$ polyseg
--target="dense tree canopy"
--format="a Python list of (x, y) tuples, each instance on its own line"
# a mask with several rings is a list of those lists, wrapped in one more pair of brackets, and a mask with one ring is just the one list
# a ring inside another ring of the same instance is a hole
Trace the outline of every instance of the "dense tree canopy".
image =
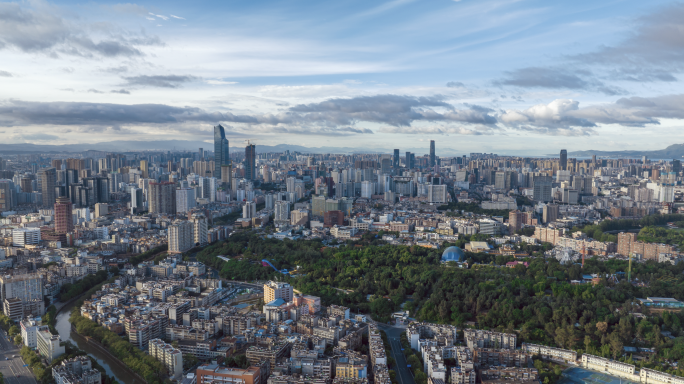
[[(632, 278), (644, 284), (629, 284), (622, 274), (618, 283), (606, 278), (618, 272), (626, 272), (628, 265), (627, 261), (587, 259), (583, 270), (579, 264), (563, 265), (554, 259), (528, 258), (529, 267), (506, 268), (502, 266), (512, 257), (467, 253), (471, 269), (459, 268), (453, 263), (446, 265), (440, 262), (441, 251), (427, 248), (388, 245), (376, 240), (326, 247), (319, 241), (281, 241), (261, 238), (257, 233), (235, 233), (229, 240), (208, 247), (197, 254), (197, 259), (217, 268), (224, 278), (243, 280), (262, 280), (277, 277), (287, 280), (303, 293), (320, 296), (326, 305), (333, 303), (348, 306), (355, 312), (369, 313), (377, 320), (384, 321), (403, 305), (416, 319), (463, 326), (475, 321), (479, 328), (499, 329), (518, 333), (521, 341), (561, 346), (608, 357), (621, 357), (624, 345), (654, 346), (658, 349), (657, 361), (684, 361), (684, 313), (673, 312), (660, 316), (650, 315), (647, 309), (639, 308), (637, 298), (652, 297), (672, 297), (684, 301), (684, 264), (672, 265), (650, 261), (633, 265)], [(261, 259), (267, 259), (279, 269), (297, 270), (299, 277), (288, 278), (261, 264)], [(599, 284), (572, 285), (569, 280), (580, 280), (583, 274), (597, 274), (602, 277)], [(655, 359), (639, 362), (654, 369), (676, 371), (672, 366), (658, 364)], [(665, 329), (678, 338), (671, 340), (660, 335)], [(228, 263), (213, 256), (221, 254), (232, 260)], [(645, 313), (645, 317), (634, 316), (641, 311)]]

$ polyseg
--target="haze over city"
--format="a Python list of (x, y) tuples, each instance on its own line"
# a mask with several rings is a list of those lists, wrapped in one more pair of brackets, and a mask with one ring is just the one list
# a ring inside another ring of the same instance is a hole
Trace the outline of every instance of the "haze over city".
[(549, 147), (577, 150), (655, 150), (684, 141), (681, 74), (684, 4), (670, 1), (553, 2), (537, 1), (414, 1), (410, 0), (321, 2), (306, 1), (206, 2), (199, 4), (176, 1), (136, 3), (57, 1), (0, 2), (0, 130), (4, 143), (63, 144), (104, 142), (118, 140), (149, 141), (163, 139), (209, 141), (213, 124), (224, 123), (231, 146), (239, 147), (246, 138), (264, 145), (289, 144), (307, 147), (356, 147), (389, 153), (393, 147), (424, 149), (430, 139), (438, 140), (449, 153), (487, 152), (544, 155)]

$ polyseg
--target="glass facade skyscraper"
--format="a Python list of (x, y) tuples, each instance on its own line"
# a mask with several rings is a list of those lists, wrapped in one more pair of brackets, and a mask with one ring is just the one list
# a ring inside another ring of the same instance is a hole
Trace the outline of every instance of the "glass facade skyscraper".
[(213, 176), (217, 178), (221, 178), (221, 165), (230, 165), (229, 154), (229, 143), (225, 136), (225, 129), (220, 124), (214, 127), (214, 156), (215, 168), (213, 172)]
[(245, 151), (245, 178), (248, 180), (256, 180), (256, 146), (253, 144), (247, 144)]
[(436, 163), (435, 150), (435, 141), (431, 139), (430, 144), (429, 163), (429, 167), (432, 168), (434, 167)]

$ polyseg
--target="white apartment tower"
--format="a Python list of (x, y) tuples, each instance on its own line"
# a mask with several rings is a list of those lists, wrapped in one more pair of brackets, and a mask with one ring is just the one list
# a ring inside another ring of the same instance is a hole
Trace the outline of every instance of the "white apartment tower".
[(182, 253), (192, 248), (195, 244), (194, 237), (194, 224), (188, 221), (178, 221), (169, 227), (168, 232), (168, 249), (169, 253)]
[(208, 227), (207, 218), (203, 215), (205, 214), (197, 213), (192, 215), (192, 222), (194, 230), (194, 243), (200, 246), (204, 246), (208, 244)]

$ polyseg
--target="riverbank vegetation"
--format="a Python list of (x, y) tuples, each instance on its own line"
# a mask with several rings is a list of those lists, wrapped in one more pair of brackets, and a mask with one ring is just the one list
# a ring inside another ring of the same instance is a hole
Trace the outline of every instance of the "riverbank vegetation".
[(59, 297), (60, 301), (65, 302), (79, 295), (108, 279), (108, 271), (102, 270), (94, 274), (87, 275), (73, 284), (67, 283), (61, 287)]
[(120, 360), (128, 367), (143, 378), (150, 384), (163, 384), (168, 375), (163, 364), (131, 344), (127, 340), (123, 339), (115, 333), (80, 315), (80, 306), (75, 306), (70, 317), (70, 322), (76, 327), (76, 331), (79, 335), (91, 337), (105, 348), (115, 357)]

